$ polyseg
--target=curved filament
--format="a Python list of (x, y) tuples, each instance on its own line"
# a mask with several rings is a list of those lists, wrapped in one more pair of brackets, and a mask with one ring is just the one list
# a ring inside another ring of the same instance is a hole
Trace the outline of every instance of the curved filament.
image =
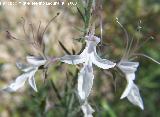
[(159, 62), (151, 57), (142, 53), (136, 53), (133, 55), (138, 56), (142, 56), (149, 59), (150, 60), (160, 65), (160, 62)]
[(126, 54), (127, 56), (128, 54), (128, 58), (131, 57), (134, 52), (135, 52), (134, 49), (132, 51), (131, 49), (133, 42), (134, 39), (133, 36), (129, 45), (128, 50), (125, 50), (127, 51)]
[(129, 44), (129, 37), (127, 31), (124, 27), (118, 20), (118, 18), (116, 18), (116, 21), (120, 26), (123, 30), (125, 34), (126, 38), (126, 45), (124, 53), (121, 60), (125, 58), (127, 55), (127, 51)]
[(102, 16), (100, 14), (100, 28), (101, 40), (101, 46), (103, 42), (102, 35), (103, 37), (103, 25)]
[[(141, 28), (140, 24), (141, 26), (141, 19), (138, 23), (138, 27), (137, 27), (139, 35), (140, 34), (142, 26)], [(135, 45), (135, 49), (138, 48), (140, 38), (138, 37), (137, 41)]]
[(139, 49), (143, 46), (151, 39), (153, 39), (152, 35), (150, 38), (148, 38), (144, 41), (138, 46), (136, 47), (138, 48), (134, 48), (135, 51)]
[(58, 14), (52, 18), (48, 23), (44, 29), (43, 34), (42, 32), (42, 37), (50, 24), (60, 13), (56, 13)]

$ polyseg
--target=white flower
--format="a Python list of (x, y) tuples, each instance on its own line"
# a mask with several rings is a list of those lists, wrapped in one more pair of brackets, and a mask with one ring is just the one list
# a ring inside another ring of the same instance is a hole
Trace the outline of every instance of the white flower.
[(125, 32), (126, 40), (126, 46), (121, 60), (117, 65), (120, 70), (125, 74), (125, 77), (127, 81), (127, 85), (122, 95), (121, 94), (121, 99), (125, 98), (126, 97), (127, 97), (129, 101), (133, 104), (139, 106), (143, 111), (144, 107), (143, 104), (143, 100), (141, 98), (139, 91), (139, 89), (134, 82), (135, 78), (135, 73), (139, 65), (139, 62), (131, 62), (130, 59), (134, 59), (136, 54), (135, 53), (144, 43), (143, 44), (139, 46), (139, 39), (136, 40), (134, 44), (133, 42), (134, 42), (133, 38), (131, 39), (130, 39), (126, 29), (123, 26), (118, 20), (118, 18), (116, 18), (117, 22), (123, 30)]
[(82, 63), (83, 65), (82, 69), (80, 71), (78, 78), (78, 86), (77, 91), (78, 89), (78, 94), (80, 101), (81, 102), (83, 103), (81, 107), (81, 108), (83, 112), (85, 117), (93, 117), (92, 114), (94, 111), (88, 103), (87, 100), (87, 98), (89, 95), (90, 94), (93, 83), (93, 80), (94, 78), (92, 64), (94, 64), (101, 68), (106, 69), (108, 69), (114, 67), (116, 64), (106, 59), (101, 59), (98, 55), (96, 51), (96, 47), (99, 42), (100, 42), (100, 38), (97, 37), (92, 34), (86, 36), (86, 46), (82, 53), (79, 55), (66, 55), (60, 58), (61, 61), (70, 64), (78, 64)]
[(120, 69), (125, 75), (127, 81), (127, 85), (122, 95), (121, 94), (121, 99), (125, 98), (126, 96), (130, 102), (135, 105), (139, 106), (142, 110), (144, 109), (143, 102), (140, 95), (138, 87), (136, 86), (134, 82), (135, 78), (135, 73), (137, 69), (137, 68), (139, 65), (139, 63), (137, 62), (121, 61), (118, 65), (118, 66)]
[(6, 88), (2, 90), (5, 90), (3, 91), (14, 92), (23, 86), (24, 86), (24, 85), (27, 79), (30, 85), (34, 90), (35, 91), (37, 92), (37, 89), (35, 81), (34, 76), (39, 67), (40, 66), (45, 64), (46, 62), (46, 60), (41, 57), (27, 56), (27, 62), (30, 64), (25, 64), (17, 63), (17, 67), (23, 71), (24, 73), (16, 78), (17, 79)]
[(94, 78), (92, 64), (94, 64), (101, 68), (106, 69), (108, 69), (114, 67), (116, 64), (106, 59), (101, 59), (98, 55), (96, 51), (96, 47), (99, 42), (100, 42), (100, 38), (99, 38), (95, 36), (90, 34), (91, 35), (86, 36), (86, 46), (82, 53), (79, 55), (66, 55), (60, 58), (61, 61), (70, 64), (78, 64), (83, 63), (83, 67), (80, 71), (78, 78), (78, 93), (81, 100), (86, 100), (89, 95), (90, 92), (93, 84), (93, 80)]
[(87, 101), (85, 101), (81, 107), (82, 110), (84, 114), (84, 117), (93, 117), (92, 114), (93, 112), (94, 114), (94, 109), (89, 105)]

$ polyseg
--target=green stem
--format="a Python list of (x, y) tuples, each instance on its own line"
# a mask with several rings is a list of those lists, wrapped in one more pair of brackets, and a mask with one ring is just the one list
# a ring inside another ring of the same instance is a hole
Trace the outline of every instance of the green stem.
[(93, 0), (89, 0), (88, 3), (87, 8), (85, 10), (85, 14), (86, 18), (84, 19), (86, 19), (85, 26), (85, 34), (86, 34), (89, 28), (90, 19), (91, 15), (91, 11), (93, 2)]

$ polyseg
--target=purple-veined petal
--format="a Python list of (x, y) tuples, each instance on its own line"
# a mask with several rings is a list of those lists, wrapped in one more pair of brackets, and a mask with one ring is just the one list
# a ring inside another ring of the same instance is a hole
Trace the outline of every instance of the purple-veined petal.
[(92, 113), (94, 113), (95, 112), (93, 108), (89, 105), (87, 101), (85, 101), (83, 105), (82, 104), (81, 108), (84, 114), (84, 117), (93, 117)]
[(12, 92), (14, 92), (23, 86), (24, 86), (24, 85), (26, 81), (29, 76), (29, 74), (27, 73), (25, 73), (17, 77), (15, 81), (8, 86), (7, 88), (3, 89), (3, 91)]
[(17, 62), (16, 65), (20, 70), (24, 72), (27, 72), (34, 69), (33, 68), (31, 65), (25, 64), (24, 64)]
[(127, 97), (129, 101), (133, 104), (138, 106), (143, 110), (144, 109), (143, 102), (143, 101), (140, 95), (138, 87), (134, 84), (133, 84), (131, 89)]
[(94, 53), (94, 49), (95, 50), (97, 45), (100, 41), (100, 38), (97, 37), (93, 35), (88, 35), (90, 36), (84, 36), (87, 38), (86, 43), (86, 49), (88, 54), (92, 53), (93, 51)]
[(95, 49), (93, 53), (91, 53), (91, 59), (93, 63), (94, 64), (101, 68), (106, 69), (112, 68), (117, 64), (115, 63), (114, 63), (106, 59), (101, 59), (98, 55)]
[(46, 60), (41, 57), (29, 56), (26, 57), (28, 63), (32, 65), (39, 66), (44, 65), (45, 64), (47, 60)]
[(84, 37), (88, 38), (87, 39), (87, 41), (91, 41), (97, 43), (98, 44), (99, 43), (101, 39), (98, 37), (91, 34), (88, 35)]
[(122, 94), (120, 99), (122, 99), (126, 97), (127, 97), (127, 96), (129, 93), (131, 89), (133, 84), (134, 84), (133, 81), (134, 79), (135, 81), (135, 73), (137, 69), (137, 68), (139, 65), (139, 63), (137, 62), (121, 61), (118, 65), (119, 69), (124, 73), (127, 81), (127, 85), (123, 93), (124, 94)]
[(87, 41), (87, 44), (86, 49), (88, 54), (92, 53), (92, 51), (93, 53), (95, 49), (97, 44), (95, 42), (91, 41)]
[(118, 66), (122, 71), (122, 72), (126, 74), (133, 73), (138, 69), (136, 68), (140, 65), (138, 64), (140, 63), (136, 62), (123, 61), (119, 63)]
[(139, 66), (139, 62), (133, 62), (127, 61), (123, 61), (122, 60), (121, 65), (127, 66), (131, 66), (137, 68)]
[(36, 71), (37, 71), (38, 68), (30, 72), (30, 77), (29, 75), (28, 81), (30, 85), (34, 90), (36, 93), (37, 91), (37, 89), (34, 76)]
[(89, 95), (90, 94), (93, 83), (94, 76), (93, 73), (92, 65), (84, 65), (84, 66), (80, 71), (78, 78), (78, 94), (81, 100), (86, 100)]
[(86, 58), (80, 55), (66, 55), (62, 57), (61, 56), (60, 61), (61, 61), (68, 64), (77, 64), (84, 63), (86, 59)]
[(100, 38), (97, 37), (92, 34), (87, 35), (85, 36), (86, 40), (86, 48), (84, 49), (86, 49), (88, 54), (92, 53), (93, 51), (94, 53), (94, 49), (95, 50), (97, 45), (100, 41)]

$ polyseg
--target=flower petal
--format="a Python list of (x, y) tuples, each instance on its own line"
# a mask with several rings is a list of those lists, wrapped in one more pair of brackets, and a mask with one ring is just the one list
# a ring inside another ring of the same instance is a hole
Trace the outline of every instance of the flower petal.
[(127, 97), (129, 101), (133, 104), (139, 106), (143, 111), (144, 108), (142, 99), (140, 95), (138, 87), (134, 84), (133, 84), (131, 89), (130, 92)]
[(15, 92), (15, 91), (23, 86), (24, 86), (25, 82), (29, 76), (29, 74), (27, 73), (25, 73), (23, 74), (16, 78), (18, 79), (14, 80), (16, 81), (12, 83), (6, 88), (2, 90), (4, 91), (11, 92)]
[(92, 51), (93, 53), (96, 47), (96, 43), (92, 41), (87, 41), (87, 45), (85, 49), (86, 49), (88, 54), (92, 53)]
[(85, 102), (81, 107), (82, 110), (84, 114), (84, 117), (93, 117), (92, 113), (95, 112), (93, 108), (89, 105), (87, 101), (85, 101)]
[(123, 93), (124, 94), (122, 94), (120, 99), (122, 99), (126, 97), (130, 91), (132, 87), (133, 83), (134, 84), (133, 80), (135, 80), (135, 73), (128, 73), (130, 74), (125, 74), (127, 82), (127, 85)]
[(28, 71), (33, 70), (33, 67), (27, 64), (24, 64), (17, 62), (16, 65), (18, 68), (24, 72), (30, 72)]
[(121, 65), (127, 66), (131, 66), (137, 68), (139, 66), (139, 62), (133, 62), (127, 61), (123, 61), (122, 60)]
[(136, 68), (140, 65), (138, 64), (140, 63), (136, 62), (123, 61), (119, 63), (118, 66), (122, 71), (122, 72), (126, 74), (133, 73), (138, 69)]
[(114, 63), (106, 59), (101, 59), (98, 55), (96, 51), (96, 50), (92, 53), (91, 54), (91, 59), (94, 64), (101, 68), (106, 69), (112, 68), (117, 64), (115, 63)]
[(126, 98), (129, 93), (132, 87), (133, 83), (134, 82), (130, 82), (128, 83), (127, 84), (127, 85), (125, 89), (120, 98), (121, 99), (125, 98), (125, 96)]
[(27, 62), (31, 64), (36, 66), (40, 66), (45, 64), (47, 60), (46, 60), (41, 57), (29, 56), (25, 57), (27, 58)]
[(101, 39), (99, 37), (92, 35), (94, 34), (88, 34), (90, 35), (86, 35), (85, 37), (87, 40), (88, 41), (96, 42), (98, 44), (99, 43)]
[(85, 61), (85, 57), (84, 57), (80, 55), (66, 55), (62, 57), (61, 56), (60, 61), (64, 62), (68, 64), (78, 64), (86, 62)]
[(78, 93), (81, 100), (85, 100), (89, 95), (93, 84), (93, 80), (94, 78), (92, 66), (88, 65), (84, 65), (84, 66), (81, 70), (78, 77)]
[(38, 67), (37, 69), (33, 70), (30, 74), (28, 81), (30, 85), (34, 90), (35, 91), (37, 92), (37, 89), (34, 76), (36, 71), (37, 71)]

